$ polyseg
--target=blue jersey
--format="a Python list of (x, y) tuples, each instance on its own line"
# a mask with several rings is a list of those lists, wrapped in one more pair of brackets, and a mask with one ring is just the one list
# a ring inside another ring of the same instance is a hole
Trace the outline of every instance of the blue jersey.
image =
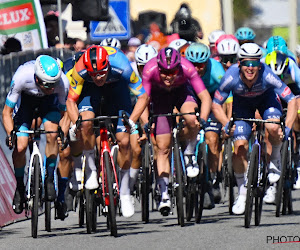
[(227, 71), (221, 81), (220, 86), (216, 92), (214, 97), (213, 102), (222, 105), (232, 90), (233, 98), (236, 96), (247, 98), (252, 98), (260, 96), (264, 94), (268, 90), (272, 89), (287, 103), (295, 97), (291, 91), (284, 82), (282, 82), (278, 76), (272, 72), (272, 70), (266, 65), (262, 62), (258, 78), (251, 88), (248, 88), (246, 84), (241, 80), (240, 75), (240, 70), (237, 64), (232, 65)]

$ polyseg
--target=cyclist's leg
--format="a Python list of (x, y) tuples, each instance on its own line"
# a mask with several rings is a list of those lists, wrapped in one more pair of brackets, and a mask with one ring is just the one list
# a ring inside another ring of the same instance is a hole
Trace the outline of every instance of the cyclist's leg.
[(296, 141), (296, 148), (295, 152), (297, 153), (297, 161), (296, 159), (297, 167), (297, 179), (295, 185), (294, 183), (294, 188), (296, 189), (300, 189), (300, 152), (299, 148), (300, 142), (300, 95), (298, 95), (297, 98), (298, 113), (296, 119), (296, 120), (293, 127), (295, 133)]
[(132, 194), (134, 191), (134, 186), (136, 182), (141, 164), (141, 147), (138, 141), (138, 136), (139, 138), (138, 131), (136, 131), (136, 133), (130, 135), (130, 141), (132, 152), (132, 163), (130, 169), (130, 190)]

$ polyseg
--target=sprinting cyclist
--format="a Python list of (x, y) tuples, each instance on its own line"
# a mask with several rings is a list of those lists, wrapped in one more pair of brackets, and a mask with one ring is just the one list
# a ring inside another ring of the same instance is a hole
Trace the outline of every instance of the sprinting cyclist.
[[(266, 56), (265, 62), (280, 79), (288, 85), (292, 92), (297, 98), (298, 115), (297, 116), (293, 127), (298, 145), (300, 142), (300, 116), (299, 112), (300, 108), (300, 98), (298, 98), (300, 94), (300, 70), (295, 62), (286, 55), (279, 51), (273, 51)], [(276, 187), (273, 185), (268, 188), (264, 201), (267, 203), (274, 203), (276, 194)], [(300, 173), (299, 161), (298, 163), (297, 170), (298, 174), (298, 178), (294, 186), (295, 189), (300, 189), (300, 181), (299, 177)], [(276, 179), (280, 179), (279, 170)], [(286, 107), (285, 103), (283, 103), (283, 107)]]
[[(140, 76), (142, 76), (144, 66), (145, 66), (147, 62), (151, 60), (152, 58), (156, 57), (158, 53), (156, 49), (152, 46), (147, 44), (141, 44), (137, 49), (135, 53), (135, 58), (137, 65), (138, 71)], [(177, 39), (180, 40), (185, 40), (183, 39)]]
[[(261, 116), (266, 120), (279, 121), (282, 114), (282, 107), (277, 95), (288, 103), (288, 110), (285, 123), (286, 127), (285, 135), (288, 135), (296, 117), (297, 106), (295, 97), (291, 91), (269, 67), (259, 61), (262, 56), (262, 52), (259, 46), (254, 43), (245, 43), (240, 48), (238, 52), (239, 62), (228, 69), (225, 74), (218, 89), (215, 94), (212, 106), (213, 113), (222, 124), (226, 133), (229, 134), (228, 128), (229, 124), (229, 120), (221, 106), (232, 90), (233, 96), (233, 111), (237, 117), (248, 118), (254, 118), (256, 109), (258, 109)], [(239, 191), (239, 194), (232, 209), (234, 214), (243, 214), (245, 210), (246, 193), (245, 180), (245, 175), (248, 161), (247, 157), (248, 147), (248, 141), (251, 135), (252, 124), (247, 122), (239, 121), (235, 121), (234, 144), (233, 167)], [(280, 151), (282, 143), (283, 135), (279, 125), (273, 124), (266, 124), (265, 126), (269, 133), (269, 140), (272, 145), (272, 153), (270, 157), (269, 176), (269, 180), (272, 179), (272, 173), (275, 168), (280, 170), (281, 158)]]
[[(200, 43), (192, 43), (187, 49), (185, 53), (186, 57), (194, 66), (198, 74), (201, 78), (204, 83), (206, 88), (211, 96), (212, 97), (214, 96), (214, 92), (218, 89), (220, 82), (225, 73), (221, 63), (210, 57), (210, 50), (208, 46), (204, 44)], [(222, 125), (216, 121), (216, 119), (212, 113), (210, 113), (206, 128), (205, 129), (205, 140), (209, 148), (208, 155), (208, 160), (210, 169), (210, 173), (213, 186), (209, 185), (208, 191), (205, 195), (204, 202), (204, 208), (210, 209), (215, 206), (215, 202), (219, 203), (221, 199), (220, 187), (219, 186), (219, 181), (217, 177), (218, 168), (220, 151), (220, 144), (219, 142)], [(194, 172), (190, 173), (191, 169), (187, 168), (187, 175), (194, 178), (193, 173)]]
[(240, 44), (241, 45), (245, 43), (253, 43), (256, 36), (255, 32), (251, 28), (247, 27), (241, 27), (237, 29), (234, 35), (238, 40)]
[(279, 51), (289, 56), (293, 61), (297, 63), (296, 57), (288, 48), (286, 41), (280, 36), (273, 36), (269, 38), (266, 45), (266, 53), (268, 54), (272, 52), (273, 51)]
[(118, 39), (114, 38), (105, 38), (105, 39), (101, 41), (100, 45), (103, 46), (109, 46), (114, 47), (120, 49), (121, 49), (121, 43)]
[[(60, 67), (55, 59), (46, 55), (40, 55), (37, 59), (25, 63), (18, 68), (12, 79), (10, 90), (7, 96), (2, 115), (4, 127), (7, 134), (7, 145), (12, 146), (11, 132), (16, 125), (19, 130), (27, 130), (31, 128), (35, 108), (39, 107), (39, 117), (41, 117), (45, 130), (56, 131), (60, 120), (64, 112), (67, 92), (69, 84), (67, 78), (62, 72)], [(19, 214), (23, 212), (25, 199), (24, 170), (26, 163), (26, 150), (28, 145), (29, 137), (28, 133), (17, 133), (17, 143), (12, 155), (17, 185), (13, 201), (13, 209), (15, 213)], [(45, 152), (46, 156), (46, 161), (47, 177), (45, 181), (45, 196), (48, 201), (55, 201), (56, 195), (54, 185), (54, 172), (58, 151), (58, 145), (56, 140), (57, 134), (53, 133), (45, 135), (47, 139)], [(20, 105), (16, 104), (20, 98)], [(14, 109), (15, 113), (13, 117)]]
[(169, 42), (171, 43), (167, 46), (175, 49), (178, 51), (179, 51), (179, 49), (187, 43), (187, 40), (183, 39), (176, 39), (171, 42)]
[[(207, 120), (211, 106), (211, 98), (196, 70), (190, 62), (180, 56), (179, 52), (172, 48), (163, 48), (158, 54), (157, 57), (150, 60), (144, 67), (142, 78), (144, 88), (146, 92), (144, 98), (137, 101), (135, 108), (132, 114), (132, 119), (137, 119), (148, 105), (150, 96), (153, 106), (154, 114), (159, 114), (168, 113), (173, 111), (174, 106), (181, 112), (193, 112), (197, 105), (192, 93), (187, 89), (189, 83), (192, 86), (202, 103), (201, 110), (201, 116), (203, 124)], [(170, 168), (169, 155), (170, 151), (172, 119), (165, 117), (158, 117), (155, 121), (155, 129), (154, 133), (156, 137), (157, 148), (157, 159), (158, 183), (161, 195), (161, 201), (158, 209), (164, 216), (168, 215), (171, 208), (171, 203), (168, 191)], [(186, 115), (184, 118), (186, 122), (185, 132), (188, 141), (186, 149), (184, 153), (189, 159), (188, 167), (190, 165), (196, 168), (197, 164), (195, 157), (195, 153), (196, 139), (199, 128), (196, 116), (190, 115)]]
[[(129, 91), (130, 90), (139, 97), (145, 92), (141, 82), (132, 69), (128, 60), (124, 53), (114, 47), (105, 47), (93, 45), (86, 50), (75, 65), (72, 72), (72, 79), (66, 103), (69, 116), (73, 124), (69, 132), (71, 138), (76, 138), (77, 134), (81, 134), (76, 151), (80, 152), (83, 148), (83, 153), (86, 157), (87, 161), (87, 172), (85, 188), (92, 190), (98, 188), (97, 172), (96, 170), (94, 150), (95, 142), (95, 135), (92, 128), (92, 122), (83, 122), (80, 129), (75, 135), (76, 122), (80, 113), (83, 119), (87, 119), (95, 117), (99, 112), (101, 97), (105, 98), (102, 109), (104, 115), (119, 115), (123, 110), (130, 114), (132, 110), (132, 106)], [(134, 213), (134, 206), (130, 194), (130, 179), (131, 153), (129, 135), (121, 119), (115, 125), (117, 138), (119, 147), (118, 162), (120, 168), (120, 197), (122, 213), (124, 217), (131, 217)], [(135, 124), (131, 118), (130, 123), (131, 133), (135, 133)], [(75, 166), (80, 166), (81, 157), (73, 161), (79, 161), (79, 163), (74, 162)], [(86, 81), (90, 76), (93, 82)]]

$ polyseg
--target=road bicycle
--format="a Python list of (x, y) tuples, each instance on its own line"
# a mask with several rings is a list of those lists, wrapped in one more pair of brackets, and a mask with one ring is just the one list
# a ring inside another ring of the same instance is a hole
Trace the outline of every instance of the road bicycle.
[(93, 195), (93, 191), (85, 192), (86, 198), (85, 204), (86, 208), (86, 212), (87, 222), (91, 220), (91, 227), (95, 226), (96, 208), (96, 201), (99, 197), (102, 207), (102, 212), (107, 218), (107, 226), (110, 231), (112, 236), (117, 237), (117, 225), (116, 220), (117, 208), (120, 208), (119, 203), (119, 199), (120, 195), (119, 190), (118, 175), (118, 171), (115, 166), (116, 158), (114, 161), (114, 156), (112, 155), (109, 138), (110, 137), (113, 143), (116, 144), (116, 138), (115, 138), (111, 120), (118, 119), (122, 118), (125, 125), (129, 125), (127, 113), (123, 112), (121, 116), (98, 116), (94, 118), (82, 120), (80, 115), (77, 121), (76, 126), (78, 128), (82, 122), (90, 121), (94, 122), (94, 129), (99, 129), (100, 133), (100, 148), (98, 149), (99, 159), (99, 166), (98, 170), (99, 182), (99, 190), (94, 191), (95, 196)]
[(45, 188), (46, 170), (43, 164), (43, 159), (39, 149), (39, 145), (40, 135), (43, 134), (57, 133), (61, 138), (64, 138), (64, 135), (59, 125), (57, 131), (47, 131), (43, 129), (37, 127), (37, 116), (35, 119), (35, 125), (34, 129), (30, 130), (19, 130), (16, 128), (11, 132), (11, 136), (14, 146), (16, 143), (17, 133), (24, 133), (33, 135), (32, 140), (32, 152), (31, 152), (29, 165), (26, 184), (26, 196), (25, 213), (26, 217), (29, 217), (29, 211), (31, 214), (31, 234), (33, 238), (37, 238), (38, 226), (38, 220), (39, 210), (45, 203), (45, 223), (46, 231), (51, 231), (51, 202), (46, 200), (45, 193)]

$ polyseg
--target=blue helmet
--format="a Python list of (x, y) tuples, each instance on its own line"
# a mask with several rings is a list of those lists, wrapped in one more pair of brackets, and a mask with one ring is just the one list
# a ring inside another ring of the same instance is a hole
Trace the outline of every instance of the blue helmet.
[(287, 44), (285, 40), (280, 36), (273, 36), (268, 39), (266, 47), (267, 51), (267, 53), (271, 53), (273, 51), (279, 51), (285, 54), (289, 53), (288, 52)]
[(239, 41), (244, 40), (246, 40), (251, 41), (255, 39), (256, 35), (252, 29), (248, 27), (242, 27), (240, 28), (236, 31), (235, 36)]
[(193, 63), (202, 63), (206, 62), (209, 58), (211, 53), (210, 54), (210, 50), (208, 46), (202, 43), (193, 43), (186, 49), (185, 53), (186, 59)]
[(50, 56), (46, 55), (41, 55), (36, 59), (34, 68), (36, 77), (39, 79), (39, 83), (43, 85), (44, 87), (48, 88), (52, 88), (56, 86), (60, 81), (62, 70), (58, 63), (55, 59)]

